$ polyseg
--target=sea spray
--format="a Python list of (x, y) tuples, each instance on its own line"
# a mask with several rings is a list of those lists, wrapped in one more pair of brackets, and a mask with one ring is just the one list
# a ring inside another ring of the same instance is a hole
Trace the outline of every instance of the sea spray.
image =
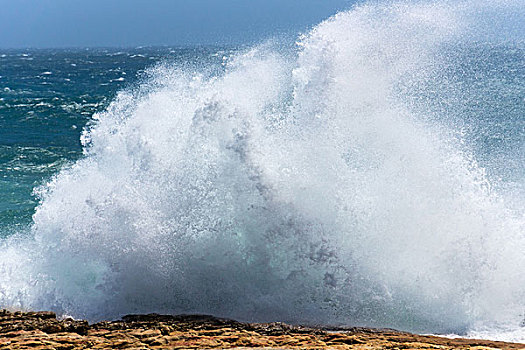
[[(495, 51), (502, 42), (482, 20), (488, 16), (525, 11), (518, 2), (467, 2), (363, 4), (326, 20), (299, 39), (297, 52), (285, 54), (267, 44), (226, 57), (226, 66), (199, 69), (166, 63), (152, 68), (141, 85), (121, 92), (105, 112), (95, 115), (83, 134), (84, 157), (36, 190), (41, 200), (29, 233), (5, 240), (0, 251), (0, 304), (4, 306), (51, 310), (92, 320), (114, 318), (127, 313), (205, 313), (251, 321), (272, 321), (393, 327), (412, 331), (463, 333), (485, 327), (520, 327), (525, 293), (525, 249), (523, 199), (519, 195), (524, 180), (499, 170), (492, 178), (480, 163), (491, 157), (479, 158), (459, 108), (467, 87), (452, 82), (465, 78), (454, 69), (465, 63), (453, 55), (461, 48), (470, 50), (474, 42)], [(523, 48), (507, 39), (504, 43), (523, 56)], [(473, 65), (482, 63), (471, 56)]]

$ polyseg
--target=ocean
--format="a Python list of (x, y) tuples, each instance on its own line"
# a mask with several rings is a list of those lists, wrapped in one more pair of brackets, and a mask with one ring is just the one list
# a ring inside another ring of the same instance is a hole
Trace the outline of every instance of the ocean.
[(140, 82), (145, 70), (159, 62), (172, 62), (217, 61), (216, 56), (223, 50), (216, 48), (165, 48), (114, 48), (2, 50), (0, 54), (0, 79), (1, 85), (0, 108), (0, 176), (2, 185), (0, 195), (0, 236), (5, 236), (30, 225), (38, 200), (33, 194), (33, 190), (47, 181), (64, 166), (79, 159), (82, 155), (80, 135), (95, 113), (103, 111), (115, 97), (117, 92)]
[(518, 1), (464, 1), (460, 2), (398, 2), (362, 4), (332, 17), (291, 41), (273, 39), (251, 47), (164, 47), (0, 50), (0, 308), (48, 310), (92, 321), (115, 318), (130, 313), (203, 313), (249, 321), (281, 321), (293, 323), (387, 327), (410, 331), (525, 342), (525, 28), (507, 25), (525, 18), (525, 7)]

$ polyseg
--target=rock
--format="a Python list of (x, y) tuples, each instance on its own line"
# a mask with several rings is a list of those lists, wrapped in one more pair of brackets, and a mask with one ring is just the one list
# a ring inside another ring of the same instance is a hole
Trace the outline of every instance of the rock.
[(423, 336), (387, 329), (349, 328), (326, 329), (287, 325), (283, 323), (245, 323), (204, 315), (128, 315), (117, 321), (105, 321), (90, 325), (86, 322), (70, 319), (58, 320), (53, 312), (12, 312), (0, 309), (0, 349), (60, 349), (64, 350), (87, 349), (195, 349), (203, 348), (240, 349), (365, 349), (525, 349), (525, 344), (518, 344), (481, 340), (451, 339), (429, 336)]

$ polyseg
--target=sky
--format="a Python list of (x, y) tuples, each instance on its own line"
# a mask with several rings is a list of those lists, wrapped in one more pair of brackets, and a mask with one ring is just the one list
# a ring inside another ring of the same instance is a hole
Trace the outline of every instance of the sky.
[(0, 48), (118, 47), (169, 45), (180, 46), (201, 45), (250, 44), (275, 36), (284, 35), (294, 35), (307, 29), (341, 10), (350, 8), (356, 0), (0, 0)]

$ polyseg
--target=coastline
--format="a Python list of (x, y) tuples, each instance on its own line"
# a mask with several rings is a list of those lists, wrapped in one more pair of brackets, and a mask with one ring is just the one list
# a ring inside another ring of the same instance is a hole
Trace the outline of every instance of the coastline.
[(283, 323), (245, 323), (203, 315), (127, 315), (116, 321), (106, 321), (90, 324), (86, 321), (69, 319), (58, 320), (53, 312), (15, 312), (0, 310), (0, 349), (166, 349), (285, 349), (483, 349), (525, 349), (525, 344), (511, 343), (496, 341), (457, 338), (453, 339), (435, 336), (413, 334), (389, 329), (354, 328), (342, 329), (328, 329), (287, 325)]

